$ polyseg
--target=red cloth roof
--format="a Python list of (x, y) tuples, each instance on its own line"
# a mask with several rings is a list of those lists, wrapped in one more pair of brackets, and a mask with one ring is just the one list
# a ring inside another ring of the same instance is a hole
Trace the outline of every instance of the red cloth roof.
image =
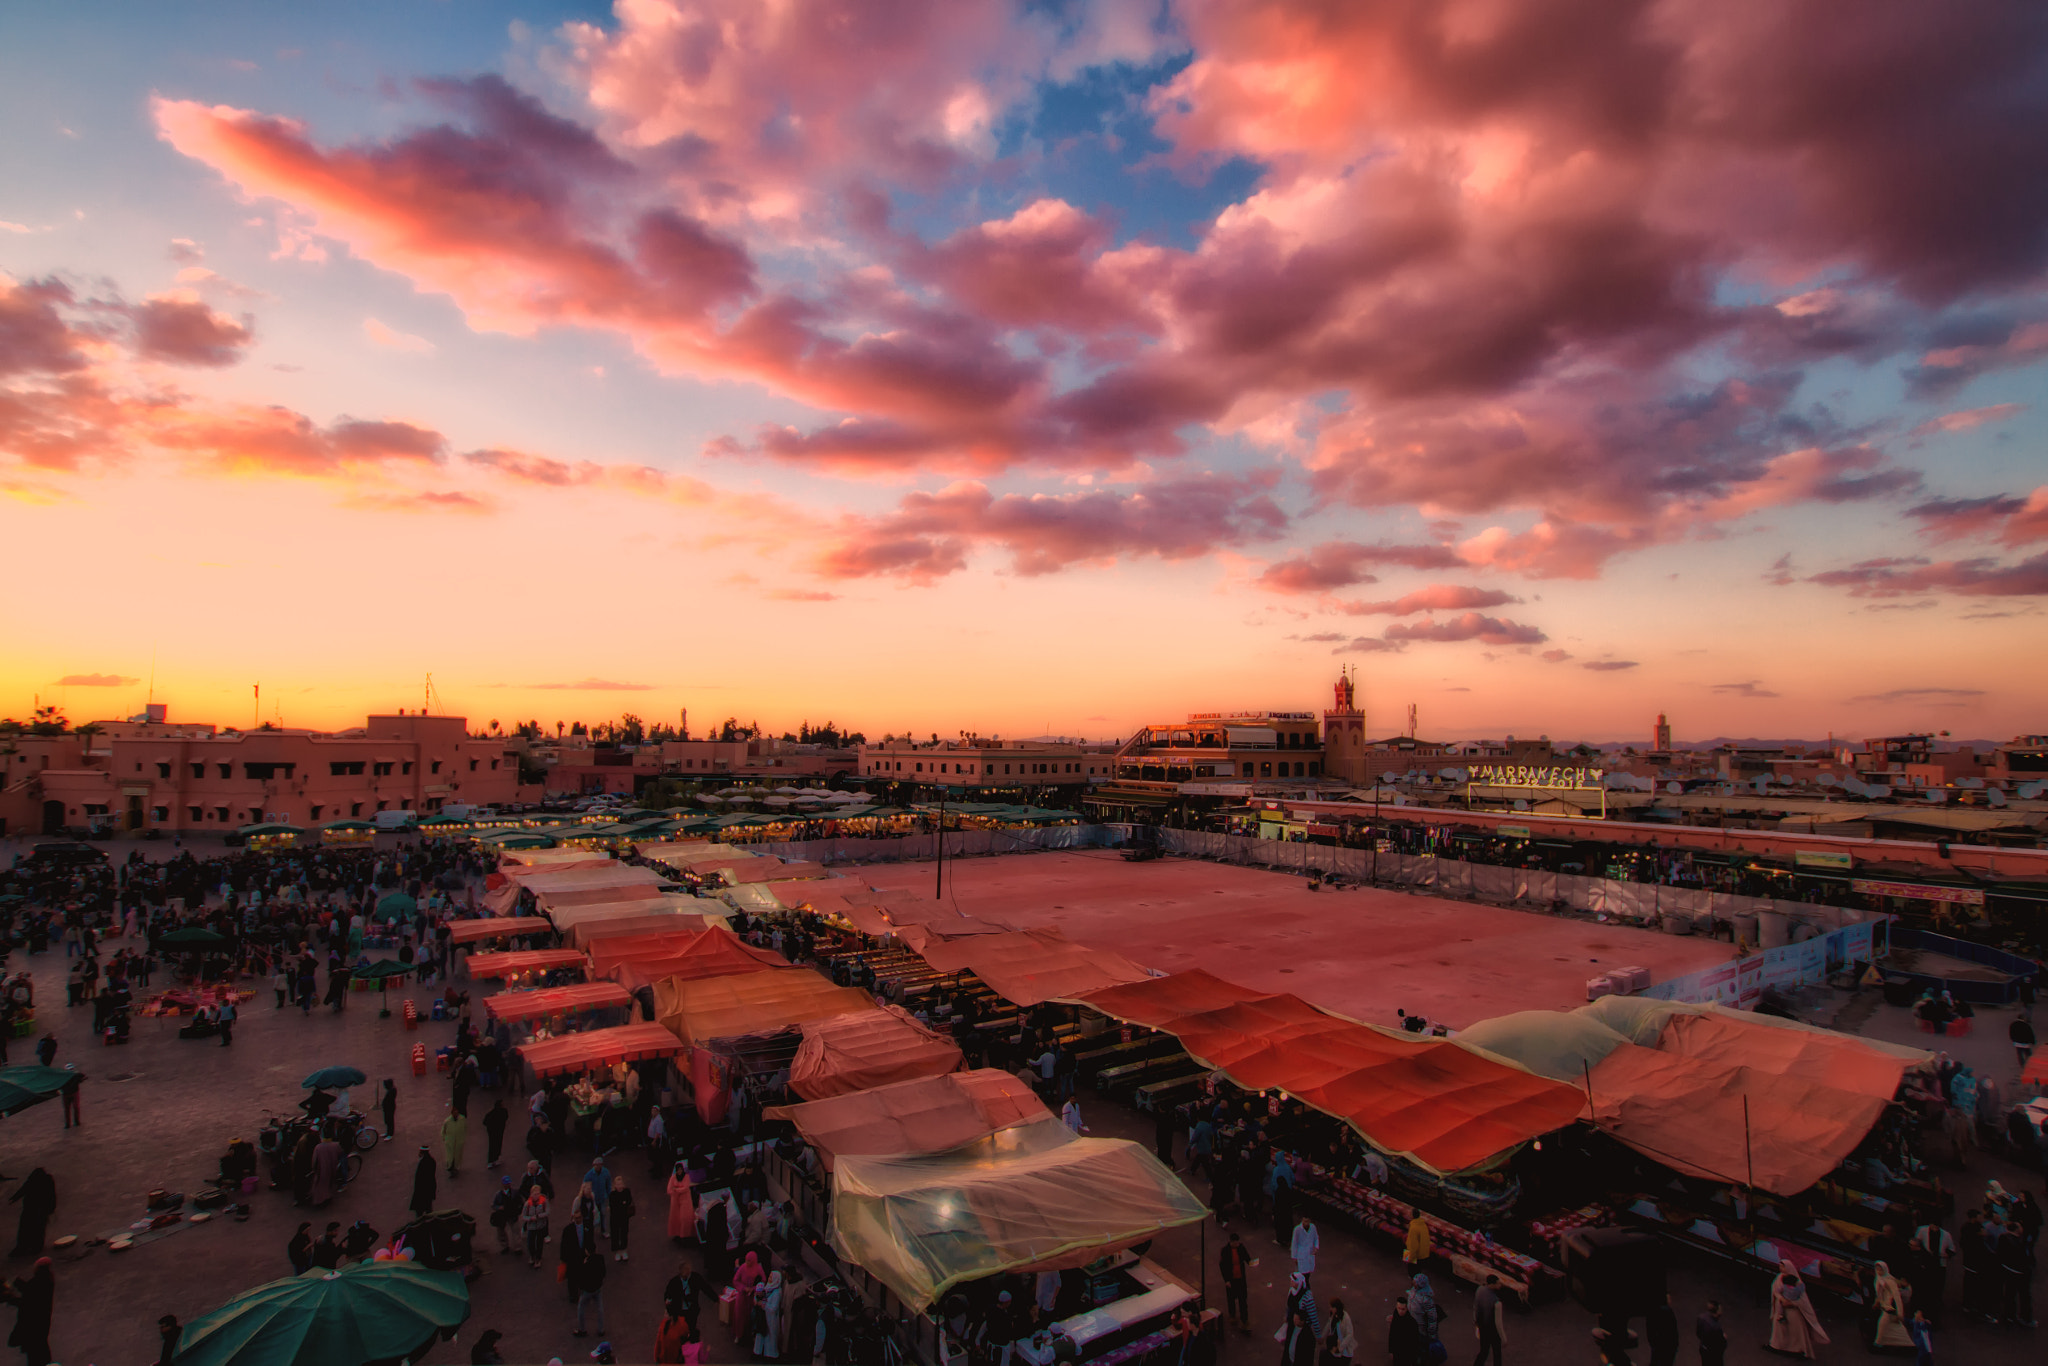
[(767, 1119), (789, 1119), (818, 1151), (829, 1171), (838, 1155), (900, 1155), (945, 1151), (1014, 1125), (1053, 1118), (1031, 1087), (1014, 1075), (992, 1068), (911, 1080), (848, 1093), (810, 1103), (769, 1108), (763, 1112)]
[(547, 949), (469, 955), (466, 967), (471, 978), (508, 976), (529, 971), (588, 965), (583, 953), (570, 949)]
[(1584, 1101), (1576, 1089), (1482, 1055), (1449, 1040), (1410, 1038), (1326, 1014), (1296, 996), (1256, 992), (1197, 970), (1086, 993), (1080, 1002), (1119, 1019), (1175, 1033), (1197, 1063), (1224, 1070), (1236, 1084), (1251, 1090), (1277, 1088), (1317, 1109), (1346, 1120), (1379, 1149), (1406, 1156), (1441, 1174), (1469, 1169), (1576, 1119)]
[(898, 1006), (806, 1021), (802, 1026), (803, 1039), (791, 1065), (789, 1089), (809, 1101), (898, 1082), (954, 1072), (962, 1064), (962, 1051), (955, 1043), (923, 1026)]
[(539, 1078), (626, 1061), (673, 1056), (683, 1051), (683, 1046), (668, 1030), (655, 1023), (639, 1022), (627, 1025), (564, 1035), (517, 1046), (515, 1050)]
[(717, 1039), (770, 1032), (815, 1019), (856, 1011), (875, 1009), (873, 998), (859, 988), (839, 987), (818, 972), (805, 968), (786, 966), (707, 978), (666, 977), (654, 983), (657, 1019), (687, 1043), (699, 1046)]
[(662, 939), (670, 942), (646, 950), (617, 952), (618, 940), (600, 940), (591, 947), (593, 971), (635, 988), (664, 979), (694, 980), (760, 971), (765, 968), (789, 968), (790, 962), (778, 953), (748, 944), (723, 926), (715, 926), (687, 936), (642, 936), (642, 940)]
[(623, 987), (614, 982), (592, 982), (538, 990), (505, 992), (487, 998), (484, 1004), (489, 1017), (508, 1021), (538, 1019), (557, 1014), (632, 1005), (632, 994)]
[(465, 944), (496, 938), (552, 931), (552, 926), (545, 918), (536, 916), (511, 917), (507, 916), (455, 921), (451, 927), (450, 941), (455, 944)]
[(944, 942), (926, 942), (919, 952), (931, 966), (945, 973), (968, 968), (999, 995), (1018, 1006), (1032, 1006), (1052, 999), (1076, 996), (1118, 984), (1142, 982), (1148, 978), (1146, 971), (1114, 951), (1090, 948), (1069, 940), (1056, 928), (977, 935)]

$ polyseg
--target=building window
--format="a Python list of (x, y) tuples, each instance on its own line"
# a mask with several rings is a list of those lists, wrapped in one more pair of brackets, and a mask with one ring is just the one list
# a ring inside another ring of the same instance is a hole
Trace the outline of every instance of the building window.
[(1242, 776), (1248, 778), (1254, 776), (1254, 767), (1253, 763), (1249, 761), (1242, 762)]
[(151, 821), (159, 823), (168, 822), (170, 818), (168, 806), (154, 806), (151, 811)]
[(223, 823), (229, 821), (229, 808), (222, 806), (216, 808), (216, 818)]
[(141, 773), (143, 769), (142, 763), (138, 761), (134, 763), (134, 772)]
[(260, 762), (244, 762), (245, 777), (252, 780), (267, 781), (279, 777), (289, 780), (295, 776), (295, 763)]
[(310, 807), (310, 819), (318, 821), (321, 817), (324, 809), (323, 805), (315, 804)]
[(171, 776), (172, 763), (166, 761), (158, 761), (156, 765), (159, 778), (168, 780)]
[(401, 773), (408, 776), (412, 773), (414, 766), (413, 761), (404, 761), (401, 767)]
[(1265, 777), (1270, 777), (1272, 766), (1270, 762), (1262, 762), (1260, 765), (1260, 776)]
[(388, 805), (388, 801), (384, 800), (378, 800), (376, 804), (376, 810), (381, 812), (387, 809)]
[(496, 771), (500, 768), (500, 760), (494, 758), (490, 763), (491, 770)]
[(351, 818), (360, 817), (362, 813), (362, 807), (364, 805), (360, 802), (355, 802), (350, 804), (350, 814)]
[(194, 805), (188, 807), (188, 819), (195, 823), (201, 821), (203, 817), (201, 807)]
[(365, 771), (365, 763), (361, 761), (338, 761), (329, 763), (330, 776), (338, 777), (345, 776), (362, 776)]
[(923, 766), (921, 762), (914, 765), (914, 771), (921, 772), (923, 771)]
[(382, 777), (391, 775), (395, 764), (391, 762), (375, 762), (373, 766), (373, 776)]
[[(436, 760), (431, 761), (430, 773), (438, 775), (441, 772), (443, 760)], [(474, 772), (475, 765), (475, 761), (471, 760), (471, 768)]]
[(219, 777), (223, 779), (230, 779), (232, 776), (232, 765), (229, 763), (218, 763)]
[(1319, 762), (1310, 762), (1308, 766), (1308, 776), (1313, 777), (1320, 777), (1320, 766)]
[[(479, 761), (475, 759), (469, 759), (469, 771), (473, 772), (477, 771)], [(438, 772), (438, 762), (435, 771)], [(493, 766), (495, 767), (495, 761)]]

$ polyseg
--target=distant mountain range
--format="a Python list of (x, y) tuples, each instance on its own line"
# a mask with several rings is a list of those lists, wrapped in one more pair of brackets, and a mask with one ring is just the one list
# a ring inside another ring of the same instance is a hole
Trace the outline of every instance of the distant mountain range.
[[(1704, 751), (1730, 745), (1742, 748), (1811, 750), (1828, 748), (1830, 741), (1826, 738), (1770, 738), (1718, 736), (1702, 740), (1673, 740), (1673, 750)], [(1937, 748), (1988, 750), (2004, 742), (1999, 740), (1943, 737), (1937, 740)], [(1627, 740), (1596, 744), (1594, 748), (1617, 749), (1632, 745), (1640, 751), (1649, 747), (1646, 740)], [(1835, 736), (1832, 742), (1837, 745), (1846, 742), (1860, 749), (1864, 736)], [(1561, 743), (1559, 749), (1570, 748)]]

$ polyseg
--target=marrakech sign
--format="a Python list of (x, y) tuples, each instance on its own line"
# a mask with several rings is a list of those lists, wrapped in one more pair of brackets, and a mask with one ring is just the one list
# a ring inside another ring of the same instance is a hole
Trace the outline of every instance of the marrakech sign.
[(1549, 790), (1599, 790), (1604, 773), (1603, 769), (1564, 766), (1475, 765), (1468, 768), (1469, 782), (1476, 785), (1535, 788)]

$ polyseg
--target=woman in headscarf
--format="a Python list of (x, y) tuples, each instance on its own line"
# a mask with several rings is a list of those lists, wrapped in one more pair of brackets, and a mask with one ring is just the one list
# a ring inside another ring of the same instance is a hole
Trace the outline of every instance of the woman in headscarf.
[(735, 1343), (747, 1342), (751, 1332), (753, 1301), (755, 1290), (766, 1277), (756, 1252), (750, 1249), (745, 1255), (744, 1260), (732, 1278), (732, 1286), (738, 1292), (732, 1306), (730, 1325)]
[(1893, 1276), (1886, 1261), (1878, 1261), (1873, 1282), (1873, 1301), (1879, 1313), (1872, 1345), (1878, 1349), (1899, 1348), (1912, 1349), (1914, 1344), (1906, 1325), (1906, 1293), (1900, 1282)]
[(728, 1227), (729, 1205), (724, 1198), (707, 1201), (702, 1213), (704, 1224), (701, 1246), (706, 1269), (714, 1284), (722, 1286), (731, 1280), (733, 1269), (732, 1255), (728, 1245), (730, 1236)]
[(467, 1118), (460, 1108), (454, 1108), (444, 1120), (440, 1134), (444, 1159), (450, 1177), (456, 1176), (466, 1147), (467, 1133)]
[(1813, 1358), (1818, 1345), (1826, 1345), (1830, 1340), (1821, 1327), (1811, 1299), (1793, 1262), (1786, 1260), (1781, 1262), (1781, 1274), (1773, 1281), (1771, 1293), (1771, 1331), (1768, 1345), (1772, 1350)]
[(17, 1256), (32, 1256), (42, 1253), (48, 1223), (54, 1212), (57, 1202), (54, 1179), (44, 1168), (37, 1166), (23, 1179), (8, 1201), (21, 1205), (17, 1240), (12, 1253)]
[(692, 1186), (686, 1162), (678, 1160), (674, 1165), (667, 1181), (668, 1208), (667, 1233), (674, 1242), (682, 1242), (695, 1237), (695, 1204), (692, 1193)]
[(1432, 1255), (1432, 1241), (1426, 1218), (1421, 1211), (1417, 1209), (1407, 1228), (1405, 1235), (1403, 1261), (1411, 1267), (1418, 1267)]
[(783, 1307), (784, 1285), (783, 1272), (777, 1270), (770, 1273), (755, 1297), (753, 1318), (754, 1322), (753, 1352), (757, 1357), (771, 1361), (780, 1359), (780, 1337)]
[(301, 1222), (298, 1226), (297, 1231), (287, 1244), (287, 1255), (295, 1275), (303, 1273), (311, 1268), (313, 1240), (310, 1233), (311, 1223)]
[(434, 1208), (437, 1194), (437, 1174), (431, 1150), (425, 1145), (420, 1146), (409, 1207), (416, 1216), (426, 1214)]
[(1303, 1315), (1309, 1328), (1311, 1337), (1319, 1340), (1321, 1335), (1321, 1319), (1319, 1307), (1305, 1276), (1298, 1272), (1290, 1274), (1287, 1310), (1290, 1317), (1297, 1312)]
[(4, 1298), (17, 1306), (17, 1318), (7, 1345), (18, 1347), (23, 1352), (24, 1366), (49, 1366), (51, 1355), (49, 1337), (53, 1319), (54, 1289), (53, 1261), (46, 1256), (36, 1260), (31, 1276), (4, 1288)]
[(1407, 1295), (1408, 1309), (1425, 1344), (1439, 1340), (1440, 1313), (1428, 1278), (1425, 1273), (1418, 1272), (1413, 1276)]

